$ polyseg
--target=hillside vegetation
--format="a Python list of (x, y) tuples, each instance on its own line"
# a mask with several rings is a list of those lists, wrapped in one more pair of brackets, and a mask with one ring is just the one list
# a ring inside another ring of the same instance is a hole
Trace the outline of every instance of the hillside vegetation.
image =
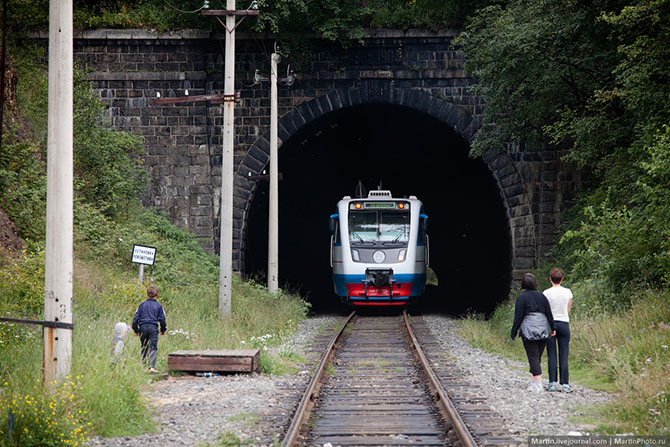
[[(606, 432), (668, 435), (670, 424), (670, 283), (670, 107), (670, 0), (635, 1), (617, 0), (591, 1), (514, 0), (478, 10), (457, 40), (468, 61), (466, 66), (480, 82), (474, 89), (486, 99), (483, 128), (472, 145), (473, 155), (506, 149), (506, 142), (521, 143), (526, 151), (540, 150), (550, 144), (569, 151), (566, 160), (577, 164), (585, 178), (583, 189), (564, 209), (562, 229), (550, 262), (536, 274), (548, 284), (548, 271), (555, 265), (567, 271), (566, 285), (574, 290), (575, 307), (571, 322), (571, 360), (582, 380), (619, 393), (619, 398), (603, 412), (600, 429)], [(513, 301), (500, 307), (489, 322), (472, 319), (464, 323), (464, 333), (478, 345), (518, 356), (520, 344), (508, 340), (513, 308)]]
[[(140, 389), (153, 379), (140, 360), (139, 338), (128, 335), (123, 358), (114, 360), (110, 355), (116, 322), (130, 322), (150, 283), (159, 286), (159, 300), (167, 312), (168, 333), (159, 340), (158, 370), (166, 371), (167, 352), (182, 349), (210, 349), (261, 348), (261, 371), (276, 374), (294, 370), (299, 357), (286, 350), (271, 356), (263, 349), (293, 332), (310, 307), (299, 297), (280, 292), (279, 296), (269, 295), (264, 287), (233, 278), (232, 318), (218, 319), (218, 260), (204, 253), (192, 235), (173, 226), (166, 218), (140, 205), (138, 196), (145, 186), (146, 177), (141, 165), (141, 147), (137, 137), (110, 129), (103, 118), (105, 107), (78, 72), (75, 81), (75, 254), (73, 304), (74, 323), (73, 362), (70, 375), (64, 382), (42, 386), (42, 333), (40, 327), (13, 323), (0, 323), (0, 445), (82, 445), (90, 435), (113, 436), (139, 434), (155, 428)], [(0, 206), (14, 223), (24, 247), (19, 253), (6, 245), (0, 248), (0, 317), (43, 320), (44, 300), (45, 165), (47, 84), (43, 48), (35, 47), (28, 51), (11, 49), (19, 80), (18, 108), (4, 134), (0, 163)], [(146, 268), (143, 285), (138, 283), (136, 266), (129, 263), (133, 243), (158, 247), (155, 266)]]

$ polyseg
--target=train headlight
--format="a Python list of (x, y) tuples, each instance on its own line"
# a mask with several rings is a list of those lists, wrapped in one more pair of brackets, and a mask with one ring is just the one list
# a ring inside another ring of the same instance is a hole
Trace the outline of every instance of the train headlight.
[(354, 261), (359, 262), (360, 262), (360, 256), (358, 250), (352, 249), (352, 257)]
[(385, 261), (386, 256), (384, 252), (382, 251), (375, 251), (373, 254), (373, 260), (377, 263), (381, 263)]
[(398, 262), (402, 262), (405, 260), (406, 254), (406, 249), (403, 249), (402, 251), (401, 249), (398, 255)]

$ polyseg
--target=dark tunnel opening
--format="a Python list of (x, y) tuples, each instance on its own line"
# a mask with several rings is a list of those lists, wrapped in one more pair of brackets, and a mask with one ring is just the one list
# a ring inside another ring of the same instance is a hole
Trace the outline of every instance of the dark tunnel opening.
[[(469, 144), (450, 127), (428, 115), (405, 107), (389, 105), (364, 105), (333, 112), (307, 125), (285, 142), (279, 149), (279, 170), (284, 178), (279, 183), (279, 269), (280, 287), (299, 292), (310, 301), (315, 312), (327, 312), (342, 308), (333, 290), (329, 260), (329, 216), (334, 212), (336, 203), (345, 195), (353, 196), (359, 179), (368, 191), (381, 185), (396, 197), (415, 195), (422, 201), (429, 217), (430, 265), (437, 277), (438, 286), (428, 285), (421, 302), (421, 309), (458, 315), (470, 311), (489, 315), (498, 303), (508, 297), (511, 275), (511, 245), (505, 209), (492, 173), (481, 159), (469, 158)], [(245, 235), (245, 274), (264, 283), (267, 269), (268, 181), (259, 181), (250, 207)]]

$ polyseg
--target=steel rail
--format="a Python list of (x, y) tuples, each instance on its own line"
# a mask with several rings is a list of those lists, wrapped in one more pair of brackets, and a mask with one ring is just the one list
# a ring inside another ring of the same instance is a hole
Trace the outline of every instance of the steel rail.
[(451, 423), (464, 447), (478, 447), (475, 440), (457, 411), (451, 400), (431, 366), (412, 330), (406, 310), (403, 310), (403, 317), (405, 326), (411, 341), (415, 353), (428, 379), (430, 389), (434, 394), (436, 406), (441, 412)]
[(301, 428), (305, 422), (305, 418), (309, 415), (309, 411), (314, 404), (314, 400), (318, 394), (318, 390), (328, 362), (334, 351), (334, 347), (341, 337), (346, 327), (352, 320), (356, 314), (354, 310), (346, 319), (340, 328), (331, 340), (324, 353), (316, 369), (298, 406), (284, 439), (281, 444), (282, 447), (289, 447), (295, 445), (298, 436)]

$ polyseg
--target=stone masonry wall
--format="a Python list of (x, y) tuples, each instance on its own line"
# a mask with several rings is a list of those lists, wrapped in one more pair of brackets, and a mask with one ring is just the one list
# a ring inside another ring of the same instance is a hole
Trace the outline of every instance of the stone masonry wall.
[[(145, 30), (97, 30), (75, 35), (75, 58), (87, 71), (102, 99), (109, 104), (109, 115), (115, 128), (143, 136), (145, 166), (151, 175), (151, 183), (143, 199), (146, 204), (167, 212), (174, 223), (193, 232), (207, 251), (218, 250), (219, 207), (220, 199), (222, 106), (204, 102), (158, 106), (153, 103), (153, 98), (208, 94), (223, 92), (223, 36), (194, 31), (161, 33)], [(369, 102), (401, 104), (424, 111), (447, 123), (470, 142), (479, 128), (483, 102), (467, 90), (473, 81), (464, 71), (464, 60), (450, 45), (455, 33), (404, 32), (387, 30), (374, 32), (364, 44), (345, 50), (330, 42), (320, 42), (311, 58), (293, 66), (299, 77), (292, 88), (279, 88), (280, 144), (307, 123), (339, 108)], [(523, 272), (535, 266), (555, 240), (559, 207), (565, 195), (571, 194), (578, 182), (574, 169), (560, 162), (558, 152), (549, 150), (539, 153), (517, 152), (488, 154), (485, 158), (497, 182), (508, 213), (513, 255), (513, 278), (518, 279)], [(240, 92), (241, 102), (235, 106), (235, 168), (239, 173), (235, 181), (234, 228), (235, 270), (239, 270), (244, 255), (243, 236), (246, 226), (246, 214), (254, 192), (254, 185), (246, 179), (247, 172), (260, 173), (268, 161), (270, 110), (268, 85), (252, 85), (255, 69), (267, 76), (273, 41), (256, 36), (238, 34), (236, 44), (236, 90)]]

